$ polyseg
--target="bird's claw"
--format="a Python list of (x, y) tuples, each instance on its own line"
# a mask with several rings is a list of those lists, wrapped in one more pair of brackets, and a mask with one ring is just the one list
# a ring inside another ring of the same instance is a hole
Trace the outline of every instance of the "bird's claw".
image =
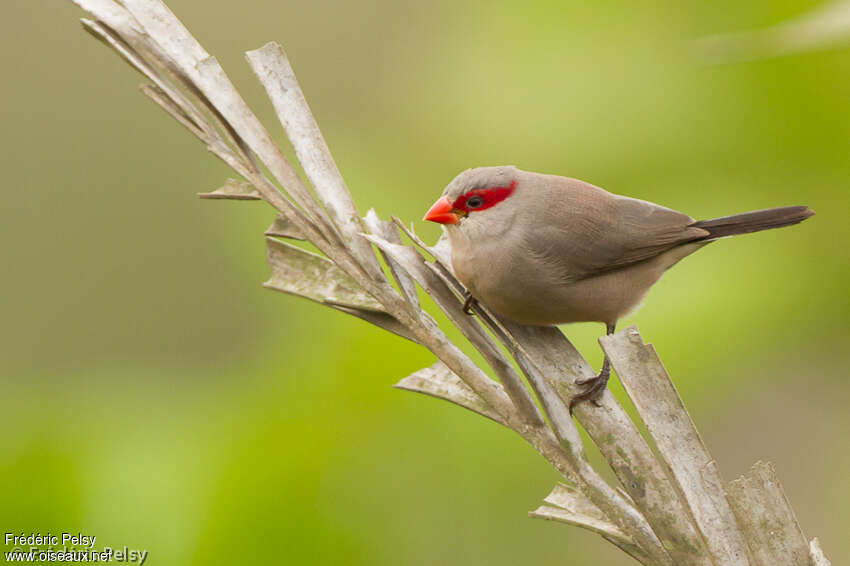
[(575, 405), (583, 401), (591, 401), (596, 407), (600, 406), (599, 399), (606, 389), (608, 380), (610, 376), (610, 370), (606, 372), (604, 367), (603, 370), (599, 375), (589, 378), (577, 380), (575, 383), (580, 386), (587, 386), (585, 390), (575, 395), (570, 400), (568, 409), (571, 416)]
[(470, 310), (473, 305), (477, 305), (477, 300), (472, 296), (471, 292), (467, 291), (464, 294), (465, 300), (462, 308), (464, 313), (468, 315), (474, 314)]

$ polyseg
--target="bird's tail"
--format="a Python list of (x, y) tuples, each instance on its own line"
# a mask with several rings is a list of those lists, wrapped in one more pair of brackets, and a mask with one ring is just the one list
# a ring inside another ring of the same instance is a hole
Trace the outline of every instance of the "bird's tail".
[(789, 206), (743, 213), (730, 216), (695, 222), (692, 226), (704, 229), (710, 233), (705, 239), (710, 240), (736, 235), (793, 225), (799, 223), (816, 213), (806, 206)]

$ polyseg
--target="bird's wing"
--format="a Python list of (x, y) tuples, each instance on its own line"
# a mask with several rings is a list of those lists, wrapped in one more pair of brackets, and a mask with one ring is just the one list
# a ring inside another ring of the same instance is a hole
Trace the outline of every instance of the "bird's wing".
[(536, 230), (532, 241), (526, 241), (528, 251), (558, 270), (562, 279), (575, 281), (618, 269), (653, 258), (681, 244), (704, 238), (709, 232), (692, 226), (694, 219), (684, 214), (649, 202), (616, 195), (580, 181), (570, 179), (566, 189), (556, 187), (548, 199), (550, 206), (545, 207), (537, 225), (541, 231)]

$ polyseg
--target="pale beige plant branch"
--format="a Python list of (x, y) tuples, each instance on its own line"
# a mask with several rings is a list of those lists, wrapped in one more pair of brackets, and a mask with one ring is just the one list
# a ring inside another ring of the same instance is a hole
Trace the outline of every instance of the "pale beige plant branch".
[[(401, 380), (395, 387), (444, 399), (488, 418), (518, 433), (564, 477), (531, 515), (582, 527), (595, 532), (643, 564), (714, 566), (822, 566), (829, 564), (816, 538), (807, 543), (771, 467), (758, 464), (750, 474), (726, 487), (660, 361), (633, 327), (600, 340), (650, 436), (644, 438), (621, 405), (606, 391), (598, 404), (578, 404), (573, 418), (566, 407), (578, 390), (576, 381), (595, 374), (558, 328), (519, 326), (478, 304), (470, 317), (462, 309), (463, 288), (452, 273), (445, 239), (430, 247), (397, 219), (383, 220), (371, 209), (362, 218), (314, 118), (284, 50), (274, 42), (247, 53), (248, 63), (265, 89), (307, 180), (302, 179), (219, 66), (161, 0), (72, 0), (89, 14), (82, 25), (147, 79), (141, 90), (242, 178), (225, 180), (219, 189), (198, 194), (203, 199), (262, 200), (272, 206), (276, 215), (265, 233), (270, 277), (265, 287), (300, 296), (361, 319), (428, 348), (439, 360)], [(617, 477), (618, 485), (610, 485), (588, 461), (576, 422), (586, 430)], [(424, 295), (465, 339), (455, 344), (420, 302)], [(480, 368), (463, 350), (473, 348), (486, 363)], [(767, 534), (758, 526), (769, 523), (778, 527)], [(310, 242), (319, 254), (302, 248), (301, 241)]]
[(695, 43), (695, 51), (700, 58), (711, 64), (729, 64), (782, 56), (818, 50), (850, 46), (850, 0), (828, 0), (807, 11), (789, 19), (763, 28), (720, 33), (699, 39)]

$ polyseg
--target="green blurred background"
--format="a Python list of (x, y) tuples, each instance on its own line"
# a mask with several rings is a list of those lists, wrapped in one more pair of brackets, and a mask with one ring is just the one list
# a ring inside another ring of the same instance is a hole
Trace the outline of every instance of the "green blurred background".
[[(389, 388), (396, 380), (434, 361), (426, 351), (336, 312), (260, 288), (267, 275), (262, 233), (273, 216), (261, 203), (199, 202), (193, 194), (216, 188), (231, 173), (136, 89), (141, 77), (79, 28), (79, 9), (65, 1), (4, 0), (0, 38), (3, 199), (0, 229), (0, 372), (3, 390), (0, 519), (4, 532), (80, 531), (98, 536), (97, 545), (148, 549), (150, 564), (565, 565), (631, 564), (624, 555), (596, 536), (572, 527), (527, 519), (558, 478), (515, 434), (451, 405)], [(710, 33), (771, 25), (818, 5), (813, 1), (695, 2), (526, 2), (326, 0), (307, 2), (170, 0), (169, 5), (222, 64), (267, 125), (275, 118), (241, 54), (272, 39), (283, 43), (359, 207), (411, 220), (432, 240), (439, 232), (418, 219), (454, 174), (470, 166), (511, 163), (526, 169), (578, 177), (623, 194), (655, 201), (702, 218), (779, 205), (808, 204), (819, 214), (802, 226), (719, 242), (677, 266), (654, 289), (633, 321), (659, 351), (727, 480), (741, 474), (758, 458), (774, 462), (807, 536), (819, 536), (834, 565), (850, 562), (850, 454), (847, 450), (850, 288), (850, 151), (850, 48), (729, 66), (705, 67), (693, 56), (690, 40)], [(595, 365), (602, 359), (595, 341), (601, 325), (574, 325), (565, 330)]]

